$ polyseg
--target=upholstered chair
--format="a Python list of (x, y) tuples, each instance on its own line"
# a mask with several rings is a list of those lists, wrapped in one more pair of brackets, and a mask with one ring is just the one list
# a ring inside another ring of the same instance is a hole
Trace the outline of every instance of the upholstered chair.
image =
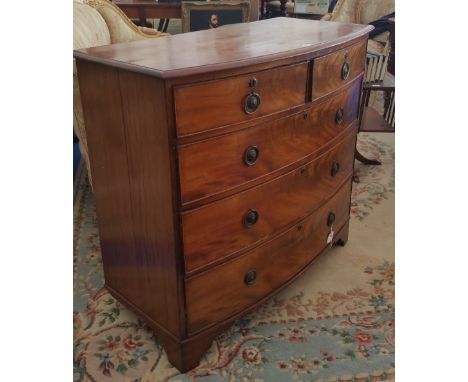
[[(327, 13), (320, 20), (327, 21), (333, 21), (346, 23), (367, 24), (395, 11), (395, 0), (338, 0), (332, 13)], [(389, 33), (385, 32), (369, 41), (368, 46), (368, 51), (380, 54), (388, 55), (390, 50), (389, 37)], [(267, 4), (267, 10), (273, 11), (274, 14), (279, 13), (280, 9), (280, 0), (270, 0)], [(290, 0), (285, 4), (287, 14), (294, 14), (294, 1)]]
[[(74, 0), (73, 7), (73, 49), (79, 49), (132, 41), (149, 38), (157, 38), (168, 35), (167, 33), (162, 33), (150, 28), (138, 27), (116, 6), (111, 2), (107, 0)], [(82, 157), (87, 167), (89, 180), (92, 187), (92, 175), (90, 170), (86, 134), (76, 67), (74, 61), (73, 66), (73, 89), (74, 117), (73, 124), (75, 132), (79, 139)]]
[[(326, 21), (333, 21), (346, 23), (367, 24), (395, 11), (395, 0), (338, 0), (332, 13), (329, 13), (323, 16), (321, 20)], [(385, 32), (369, 40), (368, 47), (368, 52), (378, 53), (386, 55), (390, 52), (389, 32)]]

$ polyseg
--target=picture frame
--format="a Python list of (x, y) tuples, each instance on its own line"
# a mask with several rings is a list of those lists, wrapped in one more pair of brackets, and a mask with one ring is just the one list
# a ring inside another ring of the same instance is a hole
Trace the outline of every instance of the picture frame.
[(250, 2), (247, 0), (219, 0), (215, 1), (184, 1), (181, 3), (182, 23), (182, 29), (184, 33), (201, 30), (213, 29), (225, 25), (244, 22), (248, 22), (250, 17)]
[(295, 0), (294, 5), (294, 14), (310, 14), (323, 15), (328, 13), (328, 9), (330, 1), (328, 0)]

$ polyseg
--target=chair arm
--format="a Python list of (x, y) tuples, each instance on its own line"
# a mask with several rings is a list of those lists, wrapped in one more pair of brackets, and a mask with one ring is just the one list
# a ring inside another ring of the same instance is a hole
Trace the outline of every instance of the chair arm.
[(140, 32), (144, 34), (146, 38), (147, 37), (149, 38), (153, 37), (157, 37), (168, 36), (171, 34), (158, 31), (156, 29), (139, 26), (138, 28)]
[(373, 39), (379, 42), (384, 43), (385, 43), (390, 40), (390, 32), (386, 31), (378, 35), (373, 37)]

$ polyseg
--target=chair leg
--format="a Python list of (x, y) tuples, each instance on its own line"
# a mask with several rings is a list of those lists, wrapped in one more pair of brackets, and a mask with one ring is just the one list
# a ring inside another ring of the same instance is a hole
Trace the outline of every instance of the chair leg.
[(286, 17), (286, 6), (287, 0), (280, 0), (280, 17)]
[(159, 21), (159, 22), (157, 30), (161, 32), (163, 31), (164, 24), (165, 20), (166, 19), (162, 18)]
[(373, 159), (369, 159), (363, 156), (356, 148), (355, 151), (355, 158), (362, 163), (366, 165), (381, 165), (381, 162), (377, 160)]
[(170, 19), (168, 18), (167, 18), (164, 25), (163, 30), (163, 32), (167, 32), (168, 27)]

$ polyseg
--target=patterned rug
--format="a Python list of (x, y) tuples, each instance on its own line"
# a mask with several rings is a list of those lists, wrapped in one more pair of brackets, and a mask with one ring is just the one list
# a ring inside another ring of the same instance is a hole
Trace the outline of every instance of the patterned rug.
[(140, 319), (112, 297), (103, 287), (103, 276), (98, 233), (92, 193), (84, 171), (79, 172), (74, 207), (74, 381), (208, 382), (221, 381), (236, 382), (307, 381), (364, 382), (394, 381), (394, 134), (359, 134), (358, 147), (364, 155), (381, 160), (383, 166), (365, 166), (355, 162), (361, 183), (353, 185), (349, 243), (344, 247), (336, 247), (320, 258), (297, 280), (279, 294), (239, 321), (215, 340), (199, 367), (183, 375), (168, 363), (165, 353), (156, 338)]

